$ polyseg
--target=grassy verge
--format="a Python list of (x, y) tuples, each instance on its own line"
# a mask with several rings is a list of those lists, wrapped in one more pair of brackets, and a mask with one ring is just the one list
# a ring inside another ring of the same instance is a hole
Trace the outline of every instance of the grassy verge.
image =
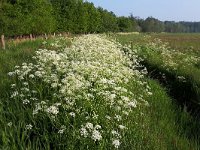
[[(185, 132), (193, 134), (193, 130), (196, 125), (187, 113), (180, 110), (173, 104), (171, 99), (167, 95), (164, 89), (155, 81), (146, 78), (134, 68), (134, 76), (129, 76), (130, 72), (123, 73), (128, 69), (124, 65), (128, 61), (120, 55), (122, 53), (116, 53), (120, 44), (114, 45), (105, 39), (100, 39), (95, 36), (82, 38), (80, 44), (78, 41), (67, 51), (63, 53), (64, 48), (69, 44), (64, 43), (60, 44), (55, 42), (52, 44), (47, 42), (42, 48), (48, 48), (49, 50), (39, 51), (41, 55), (38, 55), (38, 62), (32, 61), (35, 64), (39, 65), (31, 69), (39, 76), (33, 79), (31, 74), (19, 76), (28, 70), (22, 70), (17, 78), (10, 79), (6, 76), (7, 72), (4, 70), (0, 71), (7, 82), (2, 82), (2, 85), (9, 87), (12, 81), (16, 84), (13, 89), (7, 88), (2, 89), (4, 93), (9, 93), (1, 98), (0, 113), (0, 125), (2, 129), (0, 132), (0, 148), (3, 149), (112, 149), (116, 148), (123, 149), (153, 149), (157, 150), (178, 149), (199, 149), (199, 143), (194, 141), (199, 138), (195, 136), (193, 141)], [(14, 66), (26, 61), (30, 62), (30, 57), (37, 48), (42, 46), (40, 44), (30, 43), (34, 45), (29, 56), (23, 53), (27, 47), (21, 48), (17, 51), (19, 56), (23, 55), (25, 57), (12, 57), (12, 53), (9, 53), (13, 60), (12, 64), (8, 63), (3, 67), (8, 67), (8, 71), (13, 70)], [(89, 129), (85, 126), (85, 122), (91, 129), (91, 124), (102, 126), (94, 129), (95, 133), (100, 136), (93, 136), (85, 135), (86, 137), (80, 135), (80, 129)], [(86, 79), (91, 82), (89, 89), (76, 90), (73, 88), (81, 88), (76, 84), (82, 82), (81, 74)], [(55, 87), (55, 81), (61, 84), (73, 83), (67, 88), (71, 88), (71, 92), (66, 91), (62, 96), (59, 92), (64, 85), (60, 87)], [(56, 74), (61, 78), (71, 79), (65, 83), (55, 79)], [(123, 106), (128, 101), (134, 108), (132, 110)], [(76, 98), (76, 104), (72, 108), (70, 99)], [(40, 71), (42, 66), (45, 72), (42, 77), (38, 71)], [(21, 92), (21, 97), (15, 97), (15, 91)], [(27, 69), (27, 66), (33, 67), (33, 65), (24, 64), (21, 68)], [(88, 64), (88, 62), (98, 61), (103, 61), (100, 63)], [(71, 71), (79, 79), (72, 77)], [(109, 103), (115, 98), (114, 105)], [(80, 64), (81, 59), (87, 64)], [(95, 42), (98, 46), (91, 47)], [(9, 54), (2, 53), (2, 57)], [(98, 90), (102, 95), (98, 97)], [(44, 107), (40, 111), (38, 106)], [(33, 111), (37, 107), (39, 111)], [(114, 60), (115, 66), (111, 65)], [(111, 95), (107, 98), (106, 93)], [(187, 126), (188, 122), (193, 125)], [(134, 105), (137, 100), (137, 107)], [(104, 64), (106, 68), (101, 68)], [(119, 72), (119, 77), (115, 74)], [(120, 91), (114, 93), (116, 89)], [(65, 66), (60, 67), (61, 63)], [(116, 85), (124, 88), (115, 87)], [(68, 61), (73, 65), (71, 67)], [(123, 103), (119, 102), (124, 99)], [(126, 80), (131, 77), (128, 82)], [(90, 96), (89, 100), (86, 96)], [(105, 79), (101, 80), (102, 76)], [(113, 85), (113, 80), (116, 81)], [(136, 57), (132, 59), (135, 61)], [(120, 69), (116, 68), (117, 65)]]
[[(200, 62), (198, 53), (194, 50), (190, 50), (186, 49), (181, 51), (183, 47), (179, 47), (179, 50), (174, 50), (170, 47), (164, 43), (159, 40), (152, 40), (153, 37), (146, 39), (146, 43), (141, 42), (130, 42), (136, 38), (135, 35), (132, 35), (133, 39), (131, 41), (131, 35), (128, 37), (124, 36), (124, 37), (120, 36), (118, 39), (124, 43), (131, 43), (133, 48), (142, 59), (144, 59), (143, 63), (144, 63), (151, 73), (151, 77), (158, 78), (166, 86), (170, 89), (172, 94), (174, 98), (178, 99), (180, 103), (189, 105), (190, 109), (193, 109), (198, 115), (199, 109), (198, 111), (199, 106), (200, 94), (200, 81), (199, 74), (200, 76), (199, 62)], [(178, 37), (181, 39), (179, 34), (177, 35), (171, 35), (171, 38)], [(179, 41), (177, 41), (177, 45), (180, 45)], [(159, 37), (163, 37), (162, 33)], [(184, 34), (183, 36), (182, 38), (184, 38)]]
[[(189, 139), (195, 140), (195, 143), (198, 142), (200, 134), (198, 127), (200, 123), (198, 118), (199, 114), (199, 109), (200, 91), (199, 93), (200, 88), (199, 79), (200, 71), (198, 66), (199, 62), (198, 55), (199, 54), (194, 51), (187, 50), (180, 52), (181, 46), (179, 50), (173, 50), (167, 45), (159, 40), (154, 41), (151, 36), (140, 42), (140, 40), (131, 42), (136, 38), (135, 35), (132, 35), (133, 39), (131, 39), (131, 35), (127, 36), (123, 36), (119, 35), (118, 40), (125, 44), (131, 44), (133, 50), (128, 54), (136, 53), (140, 56), (142, 60), (142, 64), (147, 67), (148, 75), (152, 78), (159, 81), (163, 85), (166, 87), (168, 92), (175, 100), (173, 101), (175, 105), (181, 106), (182, 111), (183, 110), (183, 114), (186, 112), (189, 112), (189, 114), (184, 115), (178, 115), (177, 121), (178, 125)], [(176, 111), (175, 113), (179, 114), (181, 111)], [(144, 35), (137, 35), (142, 37)], [(187, 124), (191, 124), (189, 125), (187, 129)], [(188, 117), (182, 117), (186, 115)], [(176, 35), (170, 35), (173, 36), (178, 36)], [(142, 43), (146, 40), (146, 42)]]
[(15, 66), (17, 65), (21, 65), (23, 62), (32, 61), (32, 56), (37, 49), (40, 48), (42, 41), (43, 40), (38, 40), (31, 42), (32, 41), (28, 41), (21, 43), (17, 44), (17, 45), (10, 43), (5, 50), (0, 49), (0, 91), (4, 91), (5, 92), (1, 92), (1, 96), (7, 92), (8, 91), (7, 86), (10, 82), (8, 81), (10, 81), (7, 76), (7, 73), (14, 69)]

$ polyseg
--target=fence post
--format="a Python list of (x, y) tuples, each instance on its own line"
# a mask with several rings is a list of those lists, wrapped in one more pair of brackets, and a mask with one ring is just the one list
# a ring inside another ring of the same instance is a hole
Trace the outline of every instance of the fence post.
[(48, 38), (46, 32), (45, 35), (45, 40), (49, 39)]
[(5, 49), (5, 43), (4, 34), (2, 34), (1, 37), (1, 41), (2, 49), (6, 50)]
[(30, 39), (32, 42), (33, 38), (32, 34), (30, 34), (30, 35)]

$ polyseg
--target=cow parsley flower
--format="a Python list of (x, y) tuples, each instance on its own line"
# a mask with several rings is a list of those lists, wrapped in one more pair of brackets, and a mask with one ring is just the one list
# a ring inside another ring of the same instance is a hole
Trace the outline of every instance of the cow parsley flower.
[(74, 112), (70, 112), (69, 115), (73, 117), (75, 117), (76, 114)]
[(120, 141), (118, 139), (114, 139), (116, 140), (113, 140), (112, 145), (114, 145), (114, 147), (118, 149), (120, 145)]
[(97, 130), (93, 130), (92, 135), (92, 139), (95, 141), (100, 141), (102, 138), (101, 133)]
[(54, 106), (50, 106), (49, 109), (48, 107), (46, 111), (51, 114), (56, 115), (59, 113), (58, 107)]
[(86, 123), (85, 127), (90, 130), (93, 130), (93, 124), (88, 122), (89, 123)]
[(10, 127), (12, 126), (12, 122), (10, 122), (6, 124)]
[(82, 127), (80, 130), (80, 132), (81, 136), (82, 136), (86, 138), (88, 135), (88, 130), (87, 132), (86, 128)]
[(31, 130), (33, 126), (30, 124), (29, 124), (25, 126), (26, 131), (27, 130)]
[(123, 130), (127, 128), (123, 125), (119, 125), (119, 127), (122, 131)]

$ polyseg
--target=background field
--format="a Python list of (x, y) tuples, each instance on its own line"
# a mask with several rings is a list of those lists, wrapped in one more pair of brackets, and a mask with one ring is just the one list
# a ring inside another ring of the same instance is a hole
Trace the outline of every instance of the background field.
[[(173, 48), (177, 50), (183, 50), (193, 49), (199, 53), (200, 47), (200, 34), (198, 33), (145, 33), (141, 34), (129, 34), (125, 36), (123, 35), (118, 35), (118, 38), (123, 37), (124, 37), (124, 43), (129, 41), (135, 43), (142, 43), (147, 41), (145, 40), (155, 40), (153, 39), (157, 38), (161, 39), (164, 42), (168, 42), (171, 48)], [(122, 40), (123, 40), (123, 39), (119, 39)], [(144, 38), (145, 37), (147, 38)]]

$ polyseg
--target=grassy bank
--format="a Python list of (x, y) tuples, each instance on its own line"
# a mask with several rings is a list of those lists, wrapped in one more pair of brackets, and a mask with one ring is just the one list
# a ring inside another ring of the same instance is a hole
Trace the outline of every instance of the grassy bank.
[[(133, 49), (138, 53), (142, 59), (144, 59), (143, 63), (147, 66), (150, 72), (151, 70), (151, 76), (157, 78), (161, 81), (167, 86), (171, 89), (173, 96), (180, 101), (183, 105), (187, 103), (193, 107), (199, 107), (200, 93), (200, 77), (199, 79), (200, 72), (199, 65), (200, 61), (198, 52), (199, 53), (198, 49), (200, 45), (195, 49), (189, 49), (193, 44), (191, 39), (199, 37), (199, 34), (188, 34), (188, 39), (186, 43), (192, 44), (186, 48), (185, 45), (181, 44), (182, 40), (186, 39), (186, 34), (160, 34), (160, 36), (157, 34), (153, 34), (152, 37), (143, 38), (143, 41), (135, 42), (135, 35), (132, 35), (132, 40), (130, 34), (128, 37), (124, 36), (119, 36), (118, 39), (124, 43), (131, 44)], [(153, 39), (156, 37), (161, 37), (162, 40), (167, 39), (163, 37), (168, 37), (169, 42), (175, 38), (180, 38), (176, 41), (178, 49), (174, 49), (171, 47), (175, 43), (165, 43), (157, 39)], [(137, 35), (141, 37), (144, 37), (144, 35)], [(193, 47), (197, 46), (195, 43)]]
[(35, 41), (28, 41), (21, 43), (17, 44), (9, 43), (10, 44), (6, 46), (6, 50), (0, 49), (0, 86), (1, 96), (3, 96), (8, 90), (8, 88), (10, 81), (8, 78), (7, 73), (12, 70), (13, 70), (16, 65), (20, 65), (24, 62), (29, 61), (31, 62), (32, 61), (32, 57), (35, 51), (41, 46), (42, 40), (37, 40)]
[[(199, 123), (199, 118), (198, 120), (199, 115), (200, 85), (199, 79), (200, 71), (198, 65), (199, 64), (198, 49), (190, 49), (188, 46), (187, 49), (179, 43), (180, 41), (176, 41), (178, 49), (176, 50), (170, 47), (174, 43), (165, 43), (157, 38), (158, 36), (162, 38), (168, 36), (168, 38), (173, 39), (174, 37), (185, 38), (187, 34), (184, 34), (183, 37), (179, 34), (154, 34), (151, 36), (145, 37), (147, 36), (143, 34), (139, 35), (117, 36), (118, 40), (122, 42), (123, 44), (127, 44), (131, 46), (132, 50), (131, 52), (126, 51), (129, 55), (132, 53), (137, 53), (142, 60), (142, 64), (147, 67), (148, 72), (148, 76), (160, 82), (164, 86), (165, 86), (168, 92), (174, 99), (174, 103), (181, 107), (183, 111), (189, 112), (191, 119), (188, 119), (189, 122), (195, 122), (191, 127), (191, 131), (184, 130), (186, 134), (187, 132), (187, 136), (198, 141), (200, 133), (198, 129)], [(194, 38), (199, 35), (188, 34), (188, 38), (192, 36)], [(193, 42), (189, 42), (193, 39), (190, 39), (186, 42), (191, 44)], [(136, 37), (139, 36), (138, 41), (133, 41), (138, 38)], [(182, 126), (182, 122), (178, 125)]]
[[(12, 53), (8, 51), (2, 51), (1, 57), (8, 61), (0, 71), (4, 82), (0, 83), (1, 87), (7, 87), (2, 89), (4, 95), (1, 99), (0, 110), (0, 125), (2, 129), (0, 132), (0, 149), (114, 149), (134, 149), (143, 150), (150, 149), (154, 150), (177, 149), (199, 149), (198, 137), (195, 136), (195, 131), (197, 124), (190, 116), (187, 112), (183, 112), (177, 107), (166, 93), (165, 89), (159, 85), (159, 83), (145, 77), (146, 71), (138, 69), (139, 61), (137, 55), (131, 55), (132, 62), (123, 52), (123, 46), (102, 36), (91, 35), (77, 38), (71, 42), (61, 40), (49, 41), (41, 43), (41, 41), (19, 45), (10, 49), (16, 50), (16, 56)], [(41, 49), (34, 54), (35, 50), (41, 47)], [(6, 75), (10, 72), (11, 78)], [(26, 64), (21, 65), (19, 64), (26, 62)], [(36, 56), (32, 60), (31, 56)], [(14, 68), (15, 65), (20, 67)], [(12, 58), (12, 62), (8, 60)]]

